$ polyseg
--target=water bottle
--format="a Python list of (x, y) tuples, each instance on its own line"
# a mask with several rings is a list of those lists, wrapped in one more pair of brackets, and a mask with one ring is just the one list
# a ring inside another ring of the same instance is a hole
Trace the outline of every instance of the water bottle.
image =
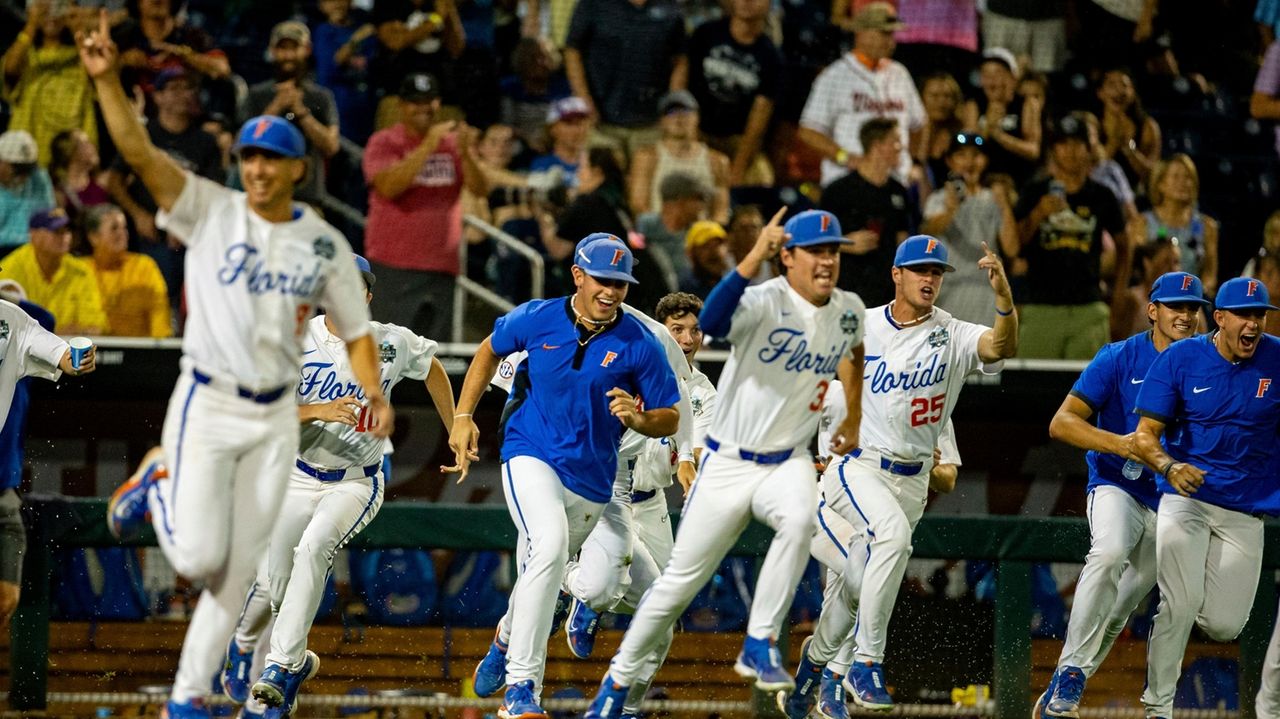
[(1122, 469), (1122, 475), (1128, 480), (1137, 480), (1143, 472), (1144, 466), (1135, 460), (1129, 459), (1125, 463)]

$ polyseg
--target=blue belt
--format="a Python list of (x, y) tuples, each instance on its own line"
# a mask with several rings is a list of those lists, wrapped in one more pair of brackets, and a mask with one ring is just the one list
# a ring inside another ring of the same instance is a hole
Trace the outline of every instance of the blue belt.
[[(770, 465), (781, 464), (790, 458), (795, 450), (790, 449), (766, 453), (759, 453), (739, 448), (738, 453), (741, 459), (763, 465)], [(708, 436), (706, 439), (706, 446), (714, 452), (719, 450), (721, 446), (719, 442)]]
[[(241, 386), (236, 387), (237, 394), (242, 398), (248, 399), (259, 404), (269, 404), (274, 402), (282, 396), (288, 386), (286, 385), (266, 392), (256, 393), (252, 390)], [(209, 385), (213, 382), (213, 378), (193, 368), (192, 375), (195, 381), (200, 384)]]
[(643, 502), (653, 498), (657, 495), (657, 490), (634, 492), (631, 495), (631, 502), (634, 504)]
[[(340, 481), (346, 478), (349, 469), (323, 470), (312, 466), (300, 459), (296, 459), (296, 465), (298, 469), (322, 482), (331, 482)], [(381, 464), (374, 464), (362, 468), (363, 476), (367, 478), (375, 476), (381, 467)]]
[[(880, 458), (880, 468), (894, 474), (902, 476), (914, 476), (920, 473), (923, 467), (923, 462), (900, 462), (892, 461), (882, 455)], [(862, 448), (855, 448), (850, 454), (852, 457), (857, 458), (862, 454)]]

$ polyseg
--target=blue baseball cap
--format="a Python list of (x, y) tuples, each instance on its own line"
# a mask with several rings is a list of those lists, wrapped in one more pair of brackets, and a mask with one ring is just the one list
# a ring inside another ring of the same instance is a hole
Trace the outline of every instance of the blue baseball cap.
[(355, 263), (363, 278), (367, 288), (372, 289), (376, 281), (376, 277), (372, 271), (370, 264), (366, 258), (358, 254), (354, 254)]
[(592, 233), (579, 242), (575, 250), (574, 264), (579, 267), (587, 274), (595, 278), (621, 280), (633, 284), (639, 283), (632, 274), (634, 263), (634, 257), (628, 246), (616, 236), (606, 233)]
[(852, 242), (844, 237), (839, 222), (832, 213), (821, 210), (808, 210), (797, 214), (785, 223), (784, 230), (791, 237), (784, 245), (785, 249), (825, 244), (852, 244)]
[(1162, 275), (1154, 281), (1150, 291), (1150, 301), (1163, 304), (1186, 303), (1198, 303), (1206, 306), (1210, 303), (1203, 298), (1203, 288), (1201, 280), (1194, 275), (1184, 272), (1170, 272)]
[(1264, 284), (1255, 279), (1242, 277), (1229, 280), (1219, 287), (1216, 297), (1216, 309), (1229, 311), (1234, 310), (1249, 310), (1253, 309), (1274, 310), (1280, 309), (1270, 303), (1269, 294)]
[(306, 146), (304, 138), (300, 131), (290, 122), (281, 117), (265, 115), (252, 118), (245, 122), (238, 134), (237, 142), (233, 149), (237, 154), (247, 148), (256, 148), (277, 154), (287, 158), (299, 159), (306, 155)]
[(70, 222), (69, 217), (65, 211), (56, 207), (51, 209), (34, 212), (29, 217), (28, 227), (32, 230), (44, 230), (55, 231), (60, 230), (68, 226)]
[(947, 272), (955, 271), (955, 267), (949, 263), (949, 252), (945, 244), (937, 238), (927, 235), (916, 235), (908, 238), (898, 246), (894, 260), (894, 267), (908, 267), (926, 265), (939, 265)]

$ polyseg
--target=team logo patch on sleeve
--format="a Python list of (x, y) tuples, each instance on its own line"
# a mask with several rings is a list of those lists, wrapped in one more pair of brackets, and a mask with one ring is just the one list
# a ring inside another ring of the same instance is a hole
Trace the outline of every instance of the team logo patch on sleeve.
[(927, 340), (928, 343), (931, 348), (937, 348), (942, 347), (949, 343), (949, 333), (946, 328), (940, 327), (931, 332)]
[(316, 255), (326, 259), (332, 260), (336, 252), (334, 244), (332, 240), (325, 236), (321, 236), (313, 241), (313, 250)]
[(0, 320), (0, 340), (4, 340), (9, 338), (10, 334), (10, 329), (8, 324), (6, 320)]
[(379, 346), (380, 354), (380, 361), (383, 363), (393, 363), (397, 355), (397, 349), (389, 342), (384, 342)]
[(859, 325), (859, 318), (854, 310), (846, 310), (840, 318), (840, 327), (845, 334), (851, 335), (856, 333)]

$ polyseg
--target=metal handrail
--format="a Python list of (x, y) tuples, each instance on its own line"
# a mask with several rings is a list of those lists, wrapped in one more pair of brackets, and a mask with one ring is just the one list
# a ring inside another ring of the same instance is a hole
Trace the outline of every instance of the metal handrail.
[[(465, 277), (469, 244), (464, 237), (459, 244), (459, 263), (460, 273), (455, 284), (451, 342), (458, 343), (463, 342), (463, 324), (465, 316), (465, 294), (470, 294), (504, 313), (514, 309), (514, 305), (488, 288)], [(533, 299), (540, 299), (544, 297), (545, 261), (541, 255), (514, 236), (471, 214), (465, 214), (462, 223), (475, 229), (528, 260), (530, 264), (531, 278), (531, 295)]]

